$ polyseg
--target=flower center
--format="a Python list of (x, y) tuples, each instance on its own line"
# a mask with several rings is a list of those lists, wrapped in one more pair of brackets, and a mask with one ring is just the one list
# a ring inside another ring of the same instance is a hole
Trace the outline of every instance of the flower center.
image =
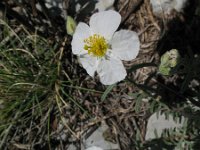
[(106, 52), (108, 48), (108, 45), (104, 37), (97, 34), (95, 34), (91, 36), (84, 40), (85, 46), (84, 44), (84, 49), (88, 51), (88, 54), (91, 54), (97, 57), (101, 57), (105, 56)]

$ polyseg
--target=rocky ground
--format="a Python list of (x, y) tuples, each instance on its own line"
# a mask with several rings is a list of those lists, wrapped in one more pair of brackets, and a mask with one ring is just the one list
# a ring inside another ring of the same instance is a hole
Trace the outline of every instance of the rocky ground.
[[(37, 105), (32, 106), (20, 115), (16, 115), (18, 107), (14, 108), (7, 117), (13, 118), (0, 122), (0, 129), (1, 149), (65, 149), (74, 150), (85, 149), (92, 146), (98, 146), (104, 149), (119, 149), (123, 150), (168, 148), (169, 149), (187, 149), (192, 145), (188, 142), (198, 138), (196, 123), (192, 117), (198, 117), (199, 97), (199, 72), (198, 70), (199, 64), (198, 60), (200, 31), (198, 27), (200, 22), (197, 10), (197, 1), (191, 2), (180, 13), (173, 10), (169, 13), (163, 13), (155, 15), (149, 0), (116, 0), (112, 8), (119, 12), (123, 18), (119, 28), (132, 30), (138, 33), (141, 44), (139, 55), (133, 61), (123, 62), (128, 72), (128, 77), (125, 81), (112, 86), (105, 86), (100, 83), (98, 76), (94, 78), (89, 77), (85, 71), (79, 64), (76, 57), (71, 53), (71, 36), (67, 35), (66, 26), (66, 19), (68, 14), (78, 21), (88, 22), (90, 16), (95, 12), (93, 2), (85, 0), (79, 1), (81, 9), (76, 12), (76, 5), (75, 1), (63, 0), (46, 0), (45, 2), (40, 0), (24, 0), (20, 1), (4, 0), (0, 2), (0, 16), (2, 20), (6, 20), (9, 26), (14, 31), (7, 37), (3, 34), (0, 35), (1, 43), (1, 51), (16, 38), (16, 34), (21, 38), (23, 38), (36, 34), (41, 37), (40, 41), (46, 40), (41, 44), (43, 47), (50, 46), (55, 47), (53, 54), (49, 56), (55, 58), (50, 62), (55, 62), (59, 69), (55, 82), (50, 85), (42, 82), (48, 77), (41, 78), (42, 81), (36, 80), (52, 90), (46, 92), (52, 94), (43, 94), (38, 101), (41, 102), (42, 110), (40, 115), (33, 116), (24, 123), (22, 119), (26, 120), (26, 114), (32, 114)], [(184, 59), (184, 69), (179, 72), (169, 76), (162, 75), (159, 71), (160, 58), (167, 51), (177, 48), (180, 54)], [(0, 109), (4, 111), (4, 99), (8, 97), (2, 89), (6, 87), (0, 85), (2, 98), (0, 101)], [(177, 131), (170, 131), (161, 136), (161, 132), (165, 133), (164, 129), (171, 129), (177, 127), (184, 127)], [(32, 50), (29, 51), (35, 55), (32, 40), (26, 46)], [(70, 81), (62, 88), (66, 91), (62, 92), (60, 84), (63, 81)], [(4, 33), (4, 22), (1, 20), (0, 29)], [(42, 60), (49, 49), (47, 48), (42, 56), (38, 58)], [(33, 71), (37, 70), (37, 66), (31, 65)], [(196, 73), (188, 75), (188, 69)], [(190, 64), (194, 60), (193, 65), (185, 67), (185, 64)], [(0, 84), (5, 80), (0, 78)], [(48, 104), (43, 101), (48, 99)], [(0, 69), (4, 67), (0, 63)], [(3, 54), (0, 58), (4, 60)], [(189, 54), (191, 58), (185, 57)], [(5, 127), (5, 123), (10, 125)], [(18, 48), (22, 47), (19, 43)]]

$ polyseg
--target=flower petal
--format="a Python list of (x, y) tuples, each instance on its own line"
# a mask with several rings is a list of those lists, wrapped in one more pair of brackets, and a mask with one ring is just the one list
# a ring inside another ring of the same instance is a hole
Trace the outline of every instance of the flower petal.
[(116, 32), (113, 37), (111, 43), (112, 50), (112, 54), (116, 56), (117, 57), (122, 60), (126, 60), (128, 61), (134, 59), (138, 55), (140, 47), (140, 43), (139, 38), (136, 32), (131, 31), (127, 30), (121, 30), (117, 32)]
[(81, 55), (79, 59), (79, 60), (83, 67), (91, 77), (94, 77), (94, 74), (97, 69), (97, 62), (98, 62), (96, 57), (93, 57), (87, 54), (83, 54), (85, 55)]
[(122, 80), (126, 77), (127, 74), (125, 69), (121, 61), (121, 60), (118, 59), (113, 57), (108, 58), (110, 59), (104, 59), (100, 60), (97, 68), (97, 73), (99, 74), (100, 80), (103, 84), (108, 85), (109, 85), (113, 84)]
[(81, 22), (81, 24), (80, 22), (76, 28), (75, 33), (74, 33), (71, 45), (72, 45), (72, 50), (73, 54), (81, 55), (82, 54), (86, 54), (87, 52), (88, 51), (84, 50), (84, 39), (88, 38), (91, 34), (89, 26), (86, 24)]
[(90, 24), (91, 29), (94, 33), (99, 34), (103, 36), (108, 40), (110, 40), (112, 37), (114, 33), (117, 29), (121, 21), (121, 17), (119, 13), (115, 11), (111, 10), (107, 11), (104, 11), (96, 13), (91, 16), (89, 24)]

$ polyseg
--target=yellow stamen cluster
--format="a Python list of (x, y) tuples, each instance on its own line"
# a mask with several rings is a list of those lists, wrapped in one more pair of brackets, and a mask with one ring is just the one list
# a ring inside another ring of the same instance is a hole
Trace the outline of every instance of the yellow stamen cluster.
[(85, 46), (84, 44), (84, 49), (88, 51), (88, 54), (91, 54), (97, 57), (101, 57), (105, 56), (106, 52), (108, 48), (108, 45), (104, 37), (97, 34), (95, 34), (91, 36), (84, 40)]

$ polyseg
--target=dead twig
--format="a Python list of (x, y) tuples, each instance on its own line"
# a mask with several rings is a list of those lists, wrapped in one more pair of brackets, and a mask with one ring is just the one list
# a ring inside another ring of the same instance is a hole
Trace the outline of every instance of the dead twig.
[(36, 4), (36, 0), (31, 0), (31, 5), (34, 18), (35, 17), (39, 14), (37, 14)]
[(57, 27), (56, 26), (56, 25), (54, 21), (52, 19), (46, 6), (45, 5), (44, 1), (42, 0), (38, 0), (38, 2), (42, 8), (42, 10), (45, 16), (50, 22), (51, 26)]
[(127, 20), (132, 13), (136, 11), (143, 2), (145, 0), (139, 0), (134, 4), (133, 4), (132, 8), (130, 10), (125, 16), (126, 17), (123, 17), (122, 21), (120, 26), (122, 26)]
[(67, 16), (68, 16), (67, 10), (69, 6), (69, 0), (63, 0), (63, 11), (65, 20), (67, 20)]

